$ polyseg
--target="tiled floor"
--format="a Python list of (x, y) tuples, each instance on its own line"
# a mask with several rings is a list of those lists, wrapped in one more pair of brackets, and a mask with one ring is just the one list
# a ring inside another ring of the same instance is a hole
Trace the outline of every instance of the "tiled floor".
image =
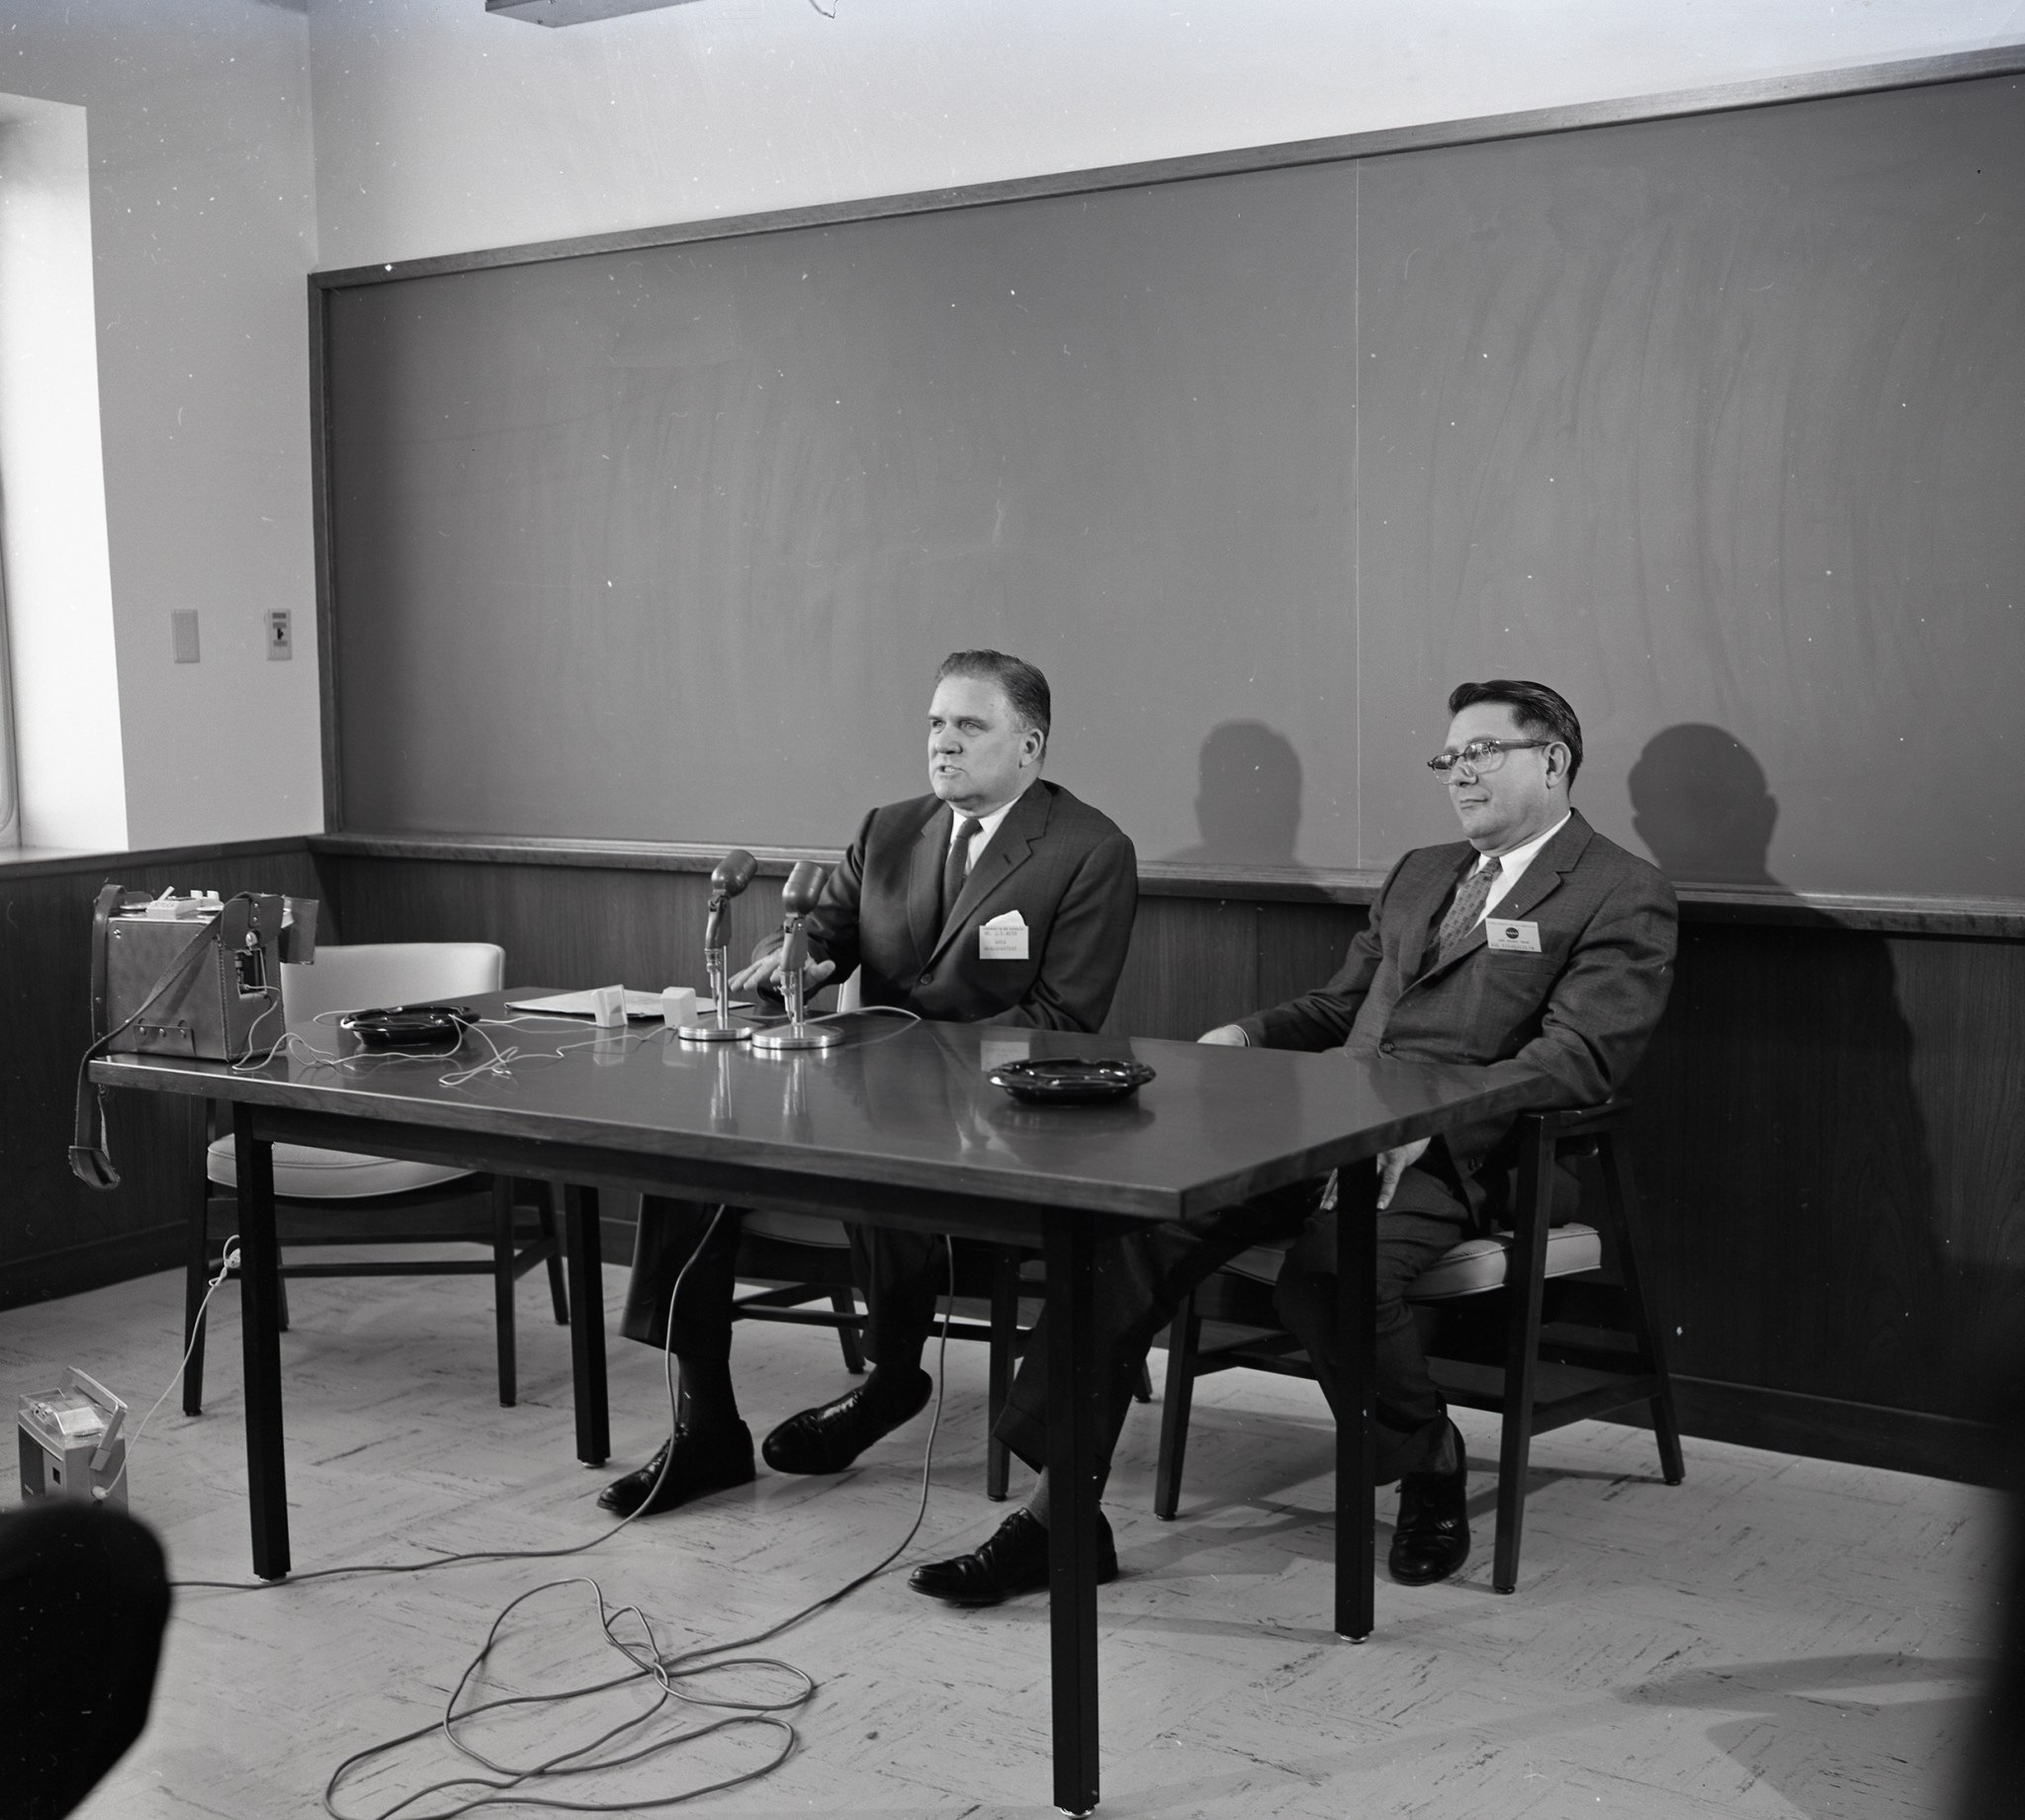
[[(1380, 1584), (1376, 1636), (1354, 1648), (1330, 1635), (1329, 1429), (1312, 1386), (1236, 1372), (1199, 1385), (1185, 1509), (1174, 1525), (1149, 1514), (1157, 1409), (1135, 1412), (1107, 1498), (1124, 1576), (1101, 1596), (1105, 1816), (1680, 1816), (1887, 1819), (1944, 1813), (1987, 1643), (1998, 1518), (1992, 1495), (1949, 1484), (1690, 1440), (1686, 1484), (1664, 1488), (1645, 1433), (1586, 1424), (1539, 1442), (1519, 1593), (1488, 1590), (1490, 1473), (1473, 1479), (1478, 1547), (1460, 1580), (1418, 1591)], [(876, 1561), (903, 1534), (919, 1492), (924, 1419), (835, 1482), (776, 1478), (636, 1526), (584, 1557), (178, 1596), (149, 1731), (83, 1811), (97, 1820), (312, 1814), (339, 1760), (377, 1739), (429, 1723), (501, 1605), (542, 1582), (594, 1575), (610, 1602), (643, 1606), (665, 1646), (759, 1629)], [(603, 1479), (573, 1462), (566, 1335), (547, 1322), (537, 1281), (521, 1285), (521, 1406), (493, 1402), (488, 1294), (481, 1282), (440, 1279), (298, 1282), (285, 1349), (292, 1518), (297, 1569), (475, 1548), (565, 1548), (610, 1528), (591, 1502)], [(918, 1599), (895, 1571), (766, 1648), (818, 1681), (789, 1760), (772, 1777), (697, 1801), (694, 1811), (733, 1815), (1003, 1816), (1050, 1814), (1044, 1602), (961, 1614)], [(248, 1564), (233, 1290), (215, 1328), (207, 1415), (187, 1421), (172, 1397), (134, 1454), (132, 1493), (184, 1578), (245, 1578)], [(18, 1392), (80, 1364), (143, 1410), (174, 1369), (181, 1281), (164, 1275), (0, 1317), (0, 1368)], [(983, 1348), (953, 1344), (927, 1518), (909, 1560), (971, 1546), (1005, 1512), (983, 1500)], [(580, 1584), (531, 1600), (492, 1670), (500, 1687), (576, 1686), (615, 1672)], [(834, 1340), (816, 1331), (746, 1328), (736, 1361), (754, 1431), (844, 1385)], [(656, 1799), (758, 1766), (780, 1736), (749, 1727), (553, 1792), (571, 1800)], [(613, 1342), (614, 1471), (639, 1462), (666, 1424), (659, 1356)], [(492, 1756), (550, 1757), (644, 1703), (628, 1689), (570, 1709), (536, 1708), (491, 1727)], [(342, 1812), (379, 1815), (413, 1788), (471, 1769), (432, 1736), (347, 1787)], [(1495, 1430), (1464, 1413), (1473, 1462), (1489, 1465)], [(779, 1673), (751, 1670), (743, 1687), (779, 1689)], [(402, 1813), (442, 1813), (447, 1795)]]

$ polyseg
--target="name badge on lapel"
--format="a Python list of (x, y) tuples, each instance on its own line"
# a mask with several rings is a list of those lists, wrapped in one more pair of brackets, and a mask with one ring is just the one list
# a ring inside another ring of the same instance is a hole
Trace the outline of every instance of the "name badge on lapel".
[(1485, 921), (1486, 945), (1494, 951), (1540, 954), (1541, 948), (1538, 922), (1503, 918), (1493, 915)]
[(1001, 960), (1023, 961), (1028, 960), (1028, 929), (1016, 909), (992, 919), (979, 927), (979, 952), (981, 961)]

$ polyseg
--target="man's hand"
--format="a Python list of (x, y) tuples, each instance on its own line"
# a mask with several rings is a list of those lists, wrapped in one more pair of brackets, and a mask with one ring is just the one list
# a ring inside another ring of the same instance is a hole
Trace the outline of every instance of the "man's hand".
[(1243, 1029), (1238, 1024), (1226, 1024), (1206, 1032), (1197, 1039), (1198, 1043), (1225, 1046), (1250, 1046), (1249, 1039)]
[(1379, 1184), (1375, 1207), (1381, 1211), (1389, 1205), (1403, 1172), (1423, 1156), (1430, 1146), (1431, 1139), (1423, 1138), (1410, 1144), (1378, 1153)]
[[(775, 995), (785, 997), (786, 983), (779, 950), (760, 957), (730, 978), (728, 983), (731, 993), (750, 993), (769, 983)], [(810, 962), (804, 964), (803, 988), (805, 996), (819, 992), (836, 971), (835, 962)]]

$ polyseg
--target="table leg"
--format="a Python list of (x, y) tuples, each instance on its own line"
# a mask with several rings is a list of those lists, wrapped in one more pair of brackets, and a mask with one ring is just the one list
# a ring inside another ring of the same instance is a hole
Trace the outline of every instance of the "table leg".
[(572, 1379), (578, 1460), (592, 1466), (603, 1466), (610, 1453), (608, 1418), (598, 1192), (595, 1188), (572, 1185), (565, 1187), (565, 1246), (568, 1261), (572, 1335)]
[(1340, 1170), (1338, 1203), (1338, 1318), (1345, 1373), (1356, 1386), (1360, 1420), (1337, 1425), (1335, 1631), (1346, 1640), (1360, 1643), (1373, 1630), (1375, 1486), (1372, 1421), (1375, 1356), (1375, 1209), (1378, 1175), (1374, 1159)]
[(1099, 1803), (1098, 1663), (1096, 1591), (1097, 1454), (1101, 1413), (1093, 1359), (1094, 1313), (1094, 1242), (1088, 1216), (1060, 1211), (1049, 1216), (1045, 1230), (1049, 1485), (1050, 1489), (1050, 1622), (1055, 1805), (1067, 1815), (1088, 1815)]
[(279, 1257), (273, 1192), (273, 1145), (250, 1135), (247, 1108), (234, 1110), (234, 1145), (240, 1263), (243, 1375), (253, 1571), (261, 1580), (285, 1579), (291, 1567), (285, 1476), (282, 1392), (279, 1352), (280, 1305)]

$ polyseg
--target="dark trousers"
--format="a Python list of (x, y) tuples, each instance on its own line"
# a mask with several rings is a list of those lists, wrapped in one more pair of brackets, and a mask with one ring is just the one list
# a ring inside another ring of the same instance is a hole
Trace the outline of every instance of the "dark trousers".
[(672, 1350), (679, 1356), (702, 1359), (730, 1357), (737, 1262), (744, 1209), (727, 1206), (712, 1229), (717, 1204), (649, 1195), (642, 1200), (632, 1270), (620, 1325), (623, 1337), (660, 1348), (667, 1344), (672, 1321)]
[[(1104, 1425), (1098, 1437), (1104, 1472), (1153, 1339), (1170, 1324), (1184, 1297), (1217, 1268), (1254, 1245), (1295, 1239), (1279, 1277), (1276, 1308), (1306, 1348), (1339, 1421), (1359, 1409), (1354, 1373), (1347, 1372), (1336, 1334), (1337, 1214), (1318, 1207), (1322, 1182), (1308, 1181), (1212, 1214), (1100, 1241), (1096, 1263), (1096, 1359)], [(1382, 1484), (1416, 1468), (1446, 1432), (1446, 1402), (1428, 1369), (1422, 1338), (1404, 1293), (1420, 1273), (1466, 1235), (1472, 1223), (1462, 1190), (1439, 1146), (1403, 1173), (1389, 1207), (1376, 1216), (1376, 1348), (1377, 1478)], [(1045, 1463), (1046, 1342), (1037, 1332), (1029, 1341), (996, 1435), (1036, 1469)], [(1556, 1179), (1555, 1222), (1572, 1212), (1573, 1178), (1565, 1195)]]
[(52, 1498), (0, 1516), (0, 1815), (9, 1820), (52, 1820), (71, 1811), (136, 1739), (145, 1724), (170, 1599), (162, 1550), (146, 1527), (118, 1510)]
[[(1183, 1298), (1213, 1271), (1254, 1245), (1296, 1237), (1313, 1214), (1322, 1183), (1309, 1180), (1213, 1213), (1100, 1239), (1094, 1247), (1095, 1361), (1102, 1423), (1099, 1432), (1100, 1480), (1105, 1473), (1152, 1340), (1171, 1323)], [(1045, 1311), (1023, 1347), (1021, 1363), (994, 1433), (1019, 1457), (1037, 1470), (1046, 1463), (1047, 1346)]]
[[(715, 1204), (647, 1195), (643, 1201), (632, 1273), (620, 1326), (623, 1337), (660, 1347), (667, 1343), (671, 1305), (674, 1354), (691, 1359), (729, 1358), (732, 1341), (733, 1303), (744, 1210), (728, 1206), (711, 1232)], [(918, 1359), (933, 1323), (938, 1293), (945, 1280), (945, 1241), (938, 1236), (858, 1227), (849, 1226), (853, 1276), (868, 1301), (865, 1350), (876, 1361), (902, 1364)]]
[(866, 1354), (877, 1363), (903, 1365), (918, 1362), (933, 1328), (939, 1296), (948, 1283), (948, 1240), (940, 1235), (850, 1224), (849, 1231), (854, 1281), (867, 1297), (867, 1326), (863, 1337)]
[[(1468, 1233), (1468, 1207), (1454, 1179), (1439, 1162), (1433, 1169), (1416, 1166), (1403, 1172), (1392, 1199), (1375, 1220), (1373, 1400), (1376, 1480), (1384, 1484), (1415, 1468), (1446, 1434), (1447, 1402), (1428, 1367), (1420, 1326), (1405, 1293), (1416, 1279)], [(1276, 1312), (1302, 1343), (1337, 1421), (1356, 1420), (1360, 1406), (1354, 1367), (1347, 1371), (1337, 1318), (1339, 1219), (1335, 1210), (1313, 1213), (1285, 1259), (1275, 1293)]]

